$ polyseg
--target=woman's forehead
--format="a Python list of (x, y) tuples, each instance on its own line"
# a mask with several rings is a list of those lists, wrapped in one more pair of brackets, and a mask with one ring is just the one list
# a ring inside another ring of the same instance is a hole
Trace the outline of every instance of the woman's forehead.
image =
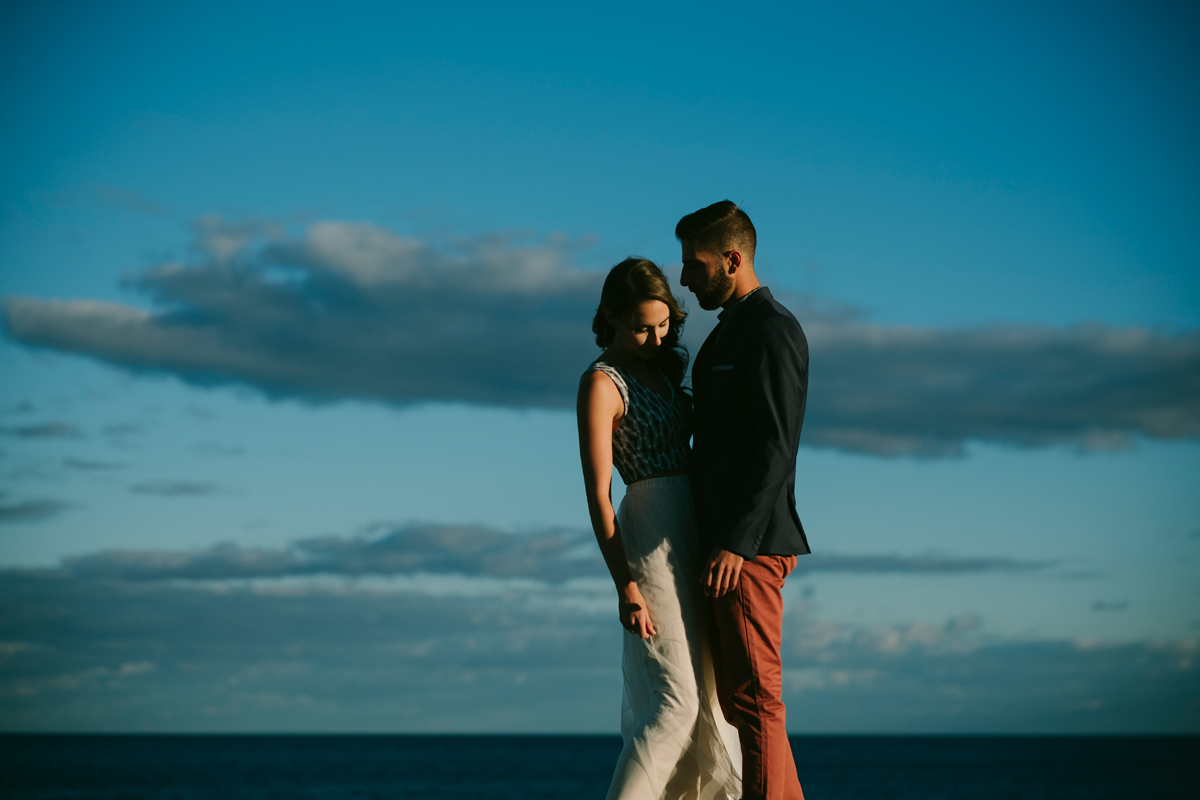
[(631, 318), (636, 322), (649, 323), (656, 324), (669, 317), (670, 310), (665, 302), (658, 300), (647, 300), (635, 306), (631, 314)]

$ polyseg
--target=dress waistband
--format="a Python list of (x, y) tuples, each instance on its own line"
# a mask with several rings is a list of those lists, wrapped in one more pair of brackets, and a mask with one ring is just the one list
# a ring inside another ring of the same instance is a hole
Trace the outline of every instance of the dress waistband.
[(636, 487), (652, 483), (659, 482), (668, 481), (672, 482), (677, 481), (690, 481), (690, 472), (680, 472), (673, 474), (662, 474), (649, 476), (641, 478), (626, 485), (627, 491)]

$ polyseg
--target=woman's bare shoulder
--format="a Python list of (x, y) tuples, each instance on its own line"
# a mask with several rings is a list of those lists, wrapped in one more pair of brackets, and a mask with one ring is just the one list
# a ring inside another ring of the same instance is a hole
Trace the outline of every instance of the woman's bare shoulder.
[(609, 373), (598, 367), (591, 367), (580, 378), (580, 394), (589, 394), (593, 392), (599, 392), (619, 397), (620, 393), (613, 377)]
[(614, 419), (624, 414), (626, 400), (622, 388), (618, 383), (619, 376), (594, 365), (580, 379), (577, 405), (581, 413), (586, 409), (597, 410), (606, 415), (611, 412)]

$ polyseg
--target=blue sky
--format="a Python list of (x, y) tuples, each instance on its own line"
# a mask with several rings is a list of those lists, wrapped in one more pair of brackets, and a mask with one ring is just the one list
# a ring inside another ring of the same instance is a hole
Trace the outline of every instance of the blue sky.
[[(870, 4), (625, 7), (143, 4), (104, 8), (65, 3), (10, 5), (0, 55), (0, 290), (5, 297), (0, 359), (0, 727), (10, 730), (616, 731), (619, 706), (619, 627), (589, 532), (569, 403), (575, 377), (596, 353), (587, 328), (604, 269), (635, 252), (678, 272), (678, 216), (726, 196), (745, 205), (759, 231), (758, 273), (796, 311), (812, 342), (811, 406), (798, 463), (797, 500), (815, 552), (788, 582), (785, 660), (790, 729), (801, 732), (1200, 730), (1200, 492), (1200, 168), (1196, 10), (1185, 4)], [(692, 307), (686, 337), (694, 352), (714, 318)]]

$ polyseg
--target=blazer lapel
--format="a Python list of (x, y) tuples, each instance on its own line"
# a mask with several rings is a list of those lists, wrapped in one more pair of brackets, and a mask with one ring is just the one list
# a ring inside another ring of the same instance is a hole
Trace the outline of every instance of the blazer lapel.
[(747, 317), (753, 306), (772, 297), (767, 287), (762, 287), (747, 299), (746, 307), (738, 309), (738, 313), (730, 315), (732, 319), (722, 320), (710, 334), (697, 356), (696, 366), (700, 367), (700, 374), (693, 373), (693, 396), (697, 404), (714, 366), (729, 347), (741, 325)]
[(706, 339), (697, 355), (693, 368), (693, 402), (698, 403), (704, 386), (711, 371), (711, 357), (713, 346), (724, 322), (719, 322)]

